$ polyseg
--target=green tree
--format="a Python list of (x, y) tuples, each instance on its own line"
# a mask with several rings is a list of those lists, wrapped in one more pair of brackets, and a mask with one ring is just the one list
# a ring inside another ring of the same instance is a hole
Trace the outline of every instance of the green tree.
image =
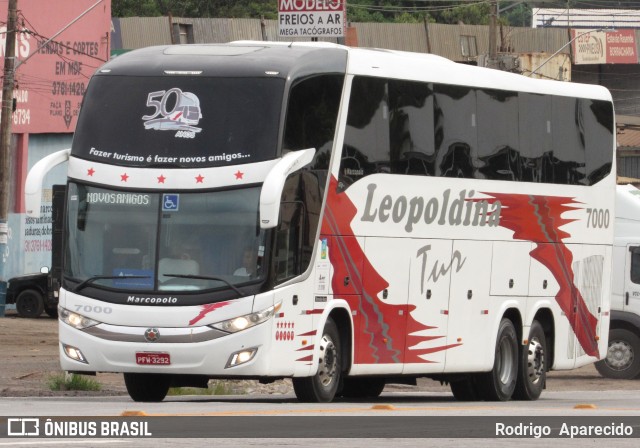
[(480, 4), (462, 5), (445, 10), (440, 13), (440, 19), (436, 22), (452, 24), (460, 23), (479, 25), (485, 25), (489, 24), (490, 18), (490, 7), (488, 3), (484, 3)]
[[(432, 22), (454, 24), (460, 22), (467, 24), (487, 24), (489, 20), (489, 2), (465, 4), (461, 1), (415, 1), (393, 0), (347, 0), (347, 20), (353, 22), (387, 22), (404, 23), (421, 22), (426, 19)], [(278, 0), (112, 0), (112, 16), (117, 17), (129, 17), (134, 16), (147, 17), (172, 15), (178, 17), (264, 18), (277, 20)], [(510, 9), (501, 18), (504, 23), (521, 26), (530, 24), (530, 8), (524, 4)], [(499, 5), (504, 8), (514, 2), (504, 1)]]
[(130, 17), (134, 16), (147, 17), (172, 15), (178, 17), (201, 17), (206, 18), (213, 17), (236, 18), (259, 18), (263, 16), (273, 19), (277, 17), (277, 0), (148, 0), (112, 0), (112, 17)]

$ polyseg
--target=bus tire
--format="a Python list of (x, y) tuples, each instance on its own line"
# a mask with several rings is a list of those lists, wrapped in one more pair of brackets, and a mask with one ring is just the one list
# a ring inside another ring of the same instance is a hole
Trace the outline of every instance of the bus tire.
[(503, 318), (498, 329), (495, 348), (494, 364), (492, 370), (488, 372), (482, 373), (478, 376), (478, 392), (483, 400), (490, 401), (506, 401), (511, 398), (516, 387), (518, 366), (518, 338), (513, 324), (508, 318)]
[(621, 329), (611, 329), (609, 332), (608, 350), (605, 358), (595, 363), (595, 367), (602, 376), (606, 378), (617, 379), (634, 379), (640, 375), (640, 338), (634, 333), (628, 330), (619, 328)]
[(381, 394), (384, 389), (386, 382), (384, 378), (368, 377), (364, 377), (360, 378), (356, 377), (352, 377), (343, 379), (343, 388), (339, 395), (346, 398), (376, 398)]
[(516, 386), (513, 397), (520, 400), (537, 400), (540, 396), (546, 384), (547, 358), (547, 349), (545, 333), (540, 323), (534, 320), (530, 328), (528, 340), (528, 345), (521, 345), (520, 350), (518, 376)]
[(294, 391), (299, 401), (304, 402), (331, 402), (335, 396), (337, 392), (341, 377), (341, 354), (339, 333), (336, 325), (332, 319), (328, 318), (324, 328), (320, 342), (320, 353), (318, 370), (315, 375), (308, 377), (294, 377), (292, 380)]
[(475, 376), (471, 375), (464, 379), (450, 382), (450, 387), (455, 399), (459, 401), (477, 401), (481, 399), (478, 390), (475, 379)]
[(124, 380), (126, 387), (128, 393), (133, 400), (137, 402), (159, 402), (163, 400), (167, 394), (171, 383), (171, 375), (162, 374), (129, 373), (124, 373)]
[(16, 311), (21, 317), (32, 318), (36, 318), (40, 316), (44, 310), (44, 299), (42, 293), (34, 289), (25, 289), (16, 297)]

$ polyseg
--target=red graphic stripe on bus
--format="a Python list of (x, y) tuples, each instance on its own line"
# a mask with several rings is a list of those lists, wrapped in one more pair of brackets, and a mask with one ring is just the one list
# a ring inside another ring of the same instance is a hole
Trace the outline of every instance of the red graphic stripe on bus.
[(596, 335), (597, 318), (590, 312), (584, 299), (574, 283), (574, 274), (572, 270), (573, 256), (570, 250), (561, 241), (571, 235), (559, 228), (575, 220), (562, 218), (563, 213), (577, 209), (573, 204), (577, 204), (573, 198), (491, 193), (484, 193), (496, 199), (488, 202), (493, 203), (497, 200), (502, 204), (500, 226), (514, 231), (514, 239), (528, 240), (537, 244), (530, 255), (549, 269), (559, 285), (556, 301), (567, 316), (575, 334), (586, 354), (599, 357)]
[[(381, 292), (389, 287), (389, 283), (379, 275), (364, 253), (355, 238), (336, 238), (337, 243), (330, 247), (329, 257), (334, 270), (332, 285), (334, 291), (338, 290), (344, 278), (349, 277), (353, 289), (361, 294), (361, 300), (354, 307), (362, 321), (360, 331), (354, 331), (355, 347), (354, 362), (360, 364), (387, 363), (426, 363), (431, 361), (423, 359), (421, 355), (444, 350), (461, 344), (444, 345), (423, 349), (415, 349), (405, 350), (405, 346), (410, 347), (432, 338), (415, 335), (416, 332), (435, 328), (416, 321), (410, 313), (416, 308), (412, 305), (394, 305), (382, 302), (378, 297)], [(328, 235), (354, 236), (350, 223), (356, 215), (357, 209), (346, 194), (337, 192), (337, 181), (333, 176), (330, 181), (326, 210), (322, 225), (322, 234)], [(354, 260), (362, 260), (362, 269)], [(363, 281), (363, 272), (367, 272), (366, 282)]]
[(317, 334), (317, 330), (312, 330), (314, 331), (311, 331), (297, 335), (298, 336), (300, 337), (305, 336), (315, 336)]
[(193, 325), (202, 319), (208, 314), (218, 309), (230, 304), (232, 302), (226, 301), (228, 302), (221, 302), (203, 305), (201, 310), (199, 314), (193, 319), (189, 321), (189, 325)]

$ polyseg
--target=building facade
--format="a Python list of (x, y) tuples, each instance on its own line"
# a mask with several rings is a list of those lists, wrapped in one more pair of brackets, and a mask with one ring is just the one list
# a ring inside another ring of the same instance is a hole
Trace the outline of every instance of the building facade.
[[(18, 5), (13, 99), (14, 107), (11, 126), (12, 142), (10, 150), (11, 172), (1, 174), (10, 178), (10, 207), (8, 219), (9, 232), (5, 261), (4, 280), (23, 273), (38, 272), (42, 266), (51, 266), (51, 188), (53, 184), (66, 182), (66, 164), (51, 172), (45, 180), (44, 213), (40, 219), (26, 218), (24, 207), (24, 184), (29, 169), (42, 157), (70, 146), (84, 92), (90, 78), (97, 68), (110, 58), (111, 0), (59, 0), (52, 2), (33, 0), (19, 0)], [(8, 10), (0, 10), (0, 22), (4, 24), (0, 30), (0, 61), (3, 65), (6, 48), (6, 27)]]

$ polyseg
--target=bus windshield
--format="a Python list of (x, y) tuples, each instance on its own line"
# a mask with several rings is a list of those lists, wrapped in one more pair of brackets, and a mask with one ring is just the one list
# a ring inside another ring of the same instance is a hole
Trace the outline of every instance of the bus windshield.
[(230, 190), (191, 193), (149, 192), (123, 192), (74, 183), (70, 183), (68, 193), (66, 238), (68, 243), (65, 265), (65, 277), (77, 283), (75, 289), (87, 286), (119, 290), (138, 290), (163, 292), (196, 291), (223, 288), (233, 288), (237, 285), (262, 279), (266, 270), (262, 265), (265, 243), (265, 233), (260, 229), (258, 219), (259, 187)]
[(155, 77), (99, 75), (92, 79), (85, 97), (72, 145), (72, 156), (114, 165), (149, 167), (167, 166), (176, 167), (211, 167), (252, 163), (276, 158), (277, 143), (285, 80), (278, 78), (177, 77), (173, 76)]

